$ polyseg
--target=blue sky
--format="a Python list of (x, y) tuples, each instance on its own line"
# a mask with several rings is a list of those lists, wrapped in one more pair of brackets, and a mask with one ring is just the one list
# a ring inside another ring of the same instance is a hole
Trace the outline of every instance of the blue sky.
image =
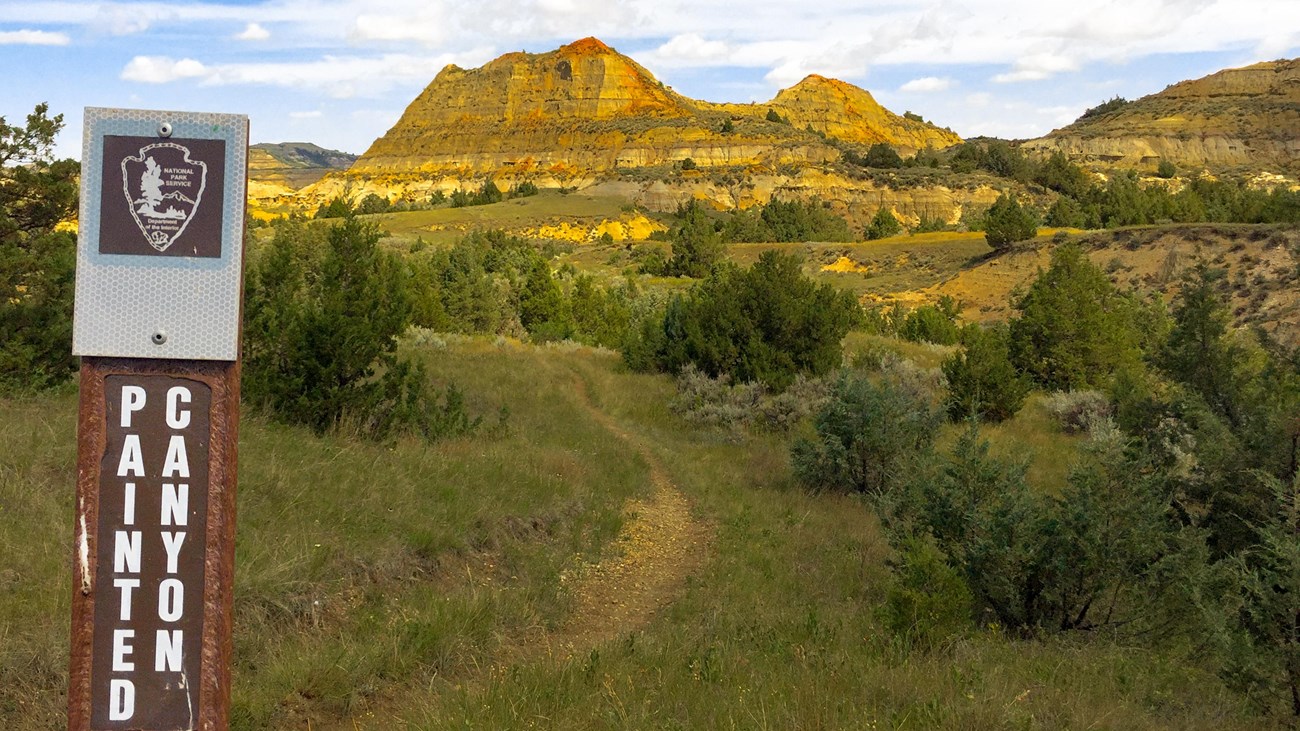
[(1072, 121), (1086, 108), (1116, 95), (1135, 98), (1220, 69), (1300, 55), (1300, 0), (941, 0), (929, 3), (882, 0), (747, 0), (740, 2), (593, 0), (68, 0), (4, 0), (0, 5), (0, 114), (13, 123), (44, 100), (68, 122), (56, 152), (79, 158), (83, 107), (96, 106), (240, 113), (250, 115), (252, 142), (307, 141), (360, 154), (395, 122), (405, 107), (446, 63), (474, 68), (508, 51), (542, 52), (593, 34), (632, 57), (680, 93), (711, 101), (762, 102), (812, 72), (840, 78), (867, 89), (890, 110), (915, 112), (964, 136), (1034, 137)]

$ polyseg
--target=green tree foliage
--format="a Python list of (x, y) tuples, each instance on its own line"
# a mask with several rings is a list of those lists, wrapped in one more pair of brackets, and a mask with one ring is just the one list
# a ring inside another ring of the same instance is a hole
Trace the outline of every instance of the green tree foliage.
[(354, 212), (351, 204), (344, 196), (336, 196), (318, 207), (313, 217), (317, 219), (336, 218), (343, 218), (352, 215)]
[(522, 181), (512, 185), (506, 196), (511, 199), (534, 196), (540, 192), (538, 186), (531, 181)]
[(788, 125), (790, 124), (789, 120), (781, 115), (772, 108), (769, 108), (766, 114), (765, 119), (770, 122)]
[(693, 158), (688, 157), (681, 160), (680, 166), (683, 171), (689, 171), (697, 169), (697, 165)]
[(65, 382), (78, 365), (71, 352), (71, 318), (75, 261), (75, 237), (72, 233), (54, 230), (57, 224), (72, 217), (77, 201), (79, 165), (75, 161), (52, 159), (53, 139), (63, 125), (62, 115), (48, 116), (48, 105), (38, 104), (22, 126), (9, 125), (0, 116), (0, 390), (44, 388)]
[(960, 330), (956, 321), (961, 309), (959, 303), (950, 296), (943, 295), (935, 305), (925, 305), (912, 309), (903, 317), (894, 330), (904, 340), (945, 345), (957, 344), (960, 338)]
[(884, 624), (894, 635), (913, 646), (925, 650), (934, 649), (947, 639), (967, 633), (972, 626), (974, 601), (963, 575), (952, 567), (947, 556), (938, 547), (931, 535), (907, 535), (898, 541), (896, 556), (888, 561), (892, 579), (887, 588), (885, 602), (879, 611)]
[(356, 213), (361, 215), (386, 213), (392, 209), (392, 203), (386, 198), (374, 193), (367, 195), (360, 201), (355, 210)]
[(1270, 478), (1271, 498), (1266, 519), (1255, 526), (1259, 537), (1256, 544), (1234, 557), (1232, 562), (1241, 584), (1243, 600), (1236, 619), (1242, 631), (1226, 670), (1230, 679), (1254, 695), (1279, 689), (1288, 699), (1293, 717), (1300, 717), (1300, 633), (1297, 626), (1300, 615), (1300, 477), (1289, 484)]
[(1076, 203), (1085, 197), (1092, 186), (1092, 180), (1083, 169), (1069, 161), (1065, 154), (1058, 150), (1053, 152), (1037, 169), (1033, 177), (1034, 182), (1068, 197), (1075, 199)]
[(723, 122), (720, 128), (720, 133), (726, 135), (734, 132), (734, 125), (731, 118), (727, 117)]
[(671, 231), (672, 248), (673, 254), (668, 263), (668, 270), (670, 274), (700, 278), (706, 276), (721, 259), (723, 252), (723, 241), (715, 223), (699, 200), (693, 199), (677, 209), (678, 224)]
[(874, 144), (870, 147), (862, 160), (862, 164), (867, 167), (892, 169), (903, 167), (903, 161), (893, 146), (883, 142)]
[(1210, 586), (1202, 533), (1170, 519), (1168, 485), (1154, 474), (1142, 454), (1128, 452), (1123, 435), (1111, 428), (1095, 436), (1082, 461), (1072, 471), (1059, 497), (1036, 493), (1024, 481), (1024, 466), (990, 457), (987, 444), (973, 427), (959, 439), (951, 454), (931, 470), (920, 471), (890, 517), (890, 533), (904, 537), (927, 533), (965, 578), (978, 606), (992, 613), (1003, 627), (1031, 636), (1045, 631), (1102, 630), (1154, 633), (1191, 632), (1195, 605), (1187, 599)]
[(903, 226), (888, 208), (880, 207), (865, 230), (865, 235), (868, 240), (876, 240), (903, 233)]
[(564, 293), (554, 278), (546, 261), (538, 258), (533, 263), (519, 293), (519, 313), (520, 321), (528, 332), (542, 340), (562, 340), (568, 338), (573, 332), (572, 312)]
[(1216, 290), (1216, 284), (1225, 276), (1223, 272), (1200, 265), (1185, 279), (1173, 314), (1174, 324), (1164, 348), (1158, 356), (1158, 364), (1167, 374), (1193, 391), (1218, 415), (1234, 427), (1241, 427), (1245, 418), (1243, 401), (1246, 397), (1247, 379), (1244, 375), (1247, 358), (1246, 347), (1230, 336), (1231, 314), (1226, 303)]
[(1065, 195), (1061, 195), (1053, 202), (1046, 213), (1044, 222), (1048, 227), (1065, 228), (1081, 228), (1086, 226), (1088, 222), (1084, 210), (1077, 200)]
[(949, 155), (949, 164), (954, 171), (967, 173), (981, 170), (1023, 183), (1030, 181), (1034, 167), (1018, 149), (1001, 140), (988, 139), (981, 141), (968, 141), (956, 146)]
[(501, 202), (504, 196), (501, 190), (496, 186), (495, 182), (488, 179), (475, 195), (470, 205), (484, 205)]
[(1127, 100), (1120, 96), (1116, 96), (1094, 107), (1088, 108), (1076, 121), (1076, 122), (1091, 118), (1099, 117), (1121, 109), (1129, 103)]
[(377, 247), (380, 235), (375, 226), (350, 217), (324, 230), (295, 223), (281, 224), (267, 249), (251, 259), (246, 284), (244, 393), (248, 402), (284, 421), (306, 426), (319, 433), (339, 428), (372, 438), (387, 438), (404, 431), (430, 438), (470, 431), (478, 424), (467, 417), (459, 392), (450, 387), (439, 402), (421, 366), (395, 357), (397, 337), (406, 329), (410, 312), (402, 263)]
[[(719, 266), (687, 295), (675, 297), (668, 305), (662, 325), (662, 346), (655, 359), (660, 368), (675, 373), (689, 363), (713, 377), (728, 374), (737, 382), (758, 381), (776, 390), (784, 390), (798, 373), (823, 374), (839, 365), (841, 356), (840, 343), (859, 313), (853, 297), (828, 285), (818, 285), (803, 274), (798, 258), (766, 251), (752, 267), (744, 271), (732, 266)], [(659, 340), (648, 336), (642, 340)]]
[(774, 199), (763, 207), (760, 217), (769, 235), (766, 241), (789, 243), (809, 241), (826, 241), (845, 242), (853, 240), (846, 221), (824, 206), (813, 202), (793, 201), (788, 202)]
[(940, 412), (926, 401), (887, 381), (877, 383), (862, 373), (845, 372), (837, 379), (827, 402), (814, 418), (815, 439), (801, 438), (794, 443), (791, 454), (795, 477), (807, 488), (816, 492), (827, 491), (884, 495), (901, 485), (909, 472), (931, 449), (941, 418)]
[(1156, 173), (1157, 177), (1164, 179), (1172, 179), (1177, 173), (1177, 168), (1171, 161), (1162, 158), (1157, 166)]
[(1010, 335), (1007, 327), (982, 328), (971, 324), (962, 333), (964, 348), (945, 359), (941, 367), (948, 385), (945, 407), (952, 420), (978, 418), (999, 422), (1012, 417), (1019, 411), (1030, 389), (1030, 382), (1014, 367), (1010, 357)]
[(987, 243), (996, 250), (1006, 250), (1012, 243), (1030, 239), (1037, 235), (1037, 222), (1033, 214), (1021, 206), (1014, 194), (1004, 192), (988, 210), (985, 221), (985, 235)]
[(504, 327), (510, 307), (506, 300), (507, 281), (498, 283), (489, 267), (501, 267), (503, 257), (493, 249), (524, 245), (522, 241), (512, 241), (499, 232), (475, 232), (463, 238), (450, 248), (430, 250), (408, 257), (406, 263), (410, 273), (412, 300), (412, 324), (441, 332), (470, 333), (496, 333)]
[(1134, 325), (1137, 309), (1131, 298), (1118, 292), (1102, 271), (1088, 260), (1082, 249), (1073, 244), (1066, 244), (1053, 251), (1049, 268), (1039, 276), (1015, 305), (1020, 315), (1010, 323), (1012, 361), (1040, 385), (1050, 390), (1069, 390), (1103, 386), (1119, 370), (1137, 365), (1141, 357)]

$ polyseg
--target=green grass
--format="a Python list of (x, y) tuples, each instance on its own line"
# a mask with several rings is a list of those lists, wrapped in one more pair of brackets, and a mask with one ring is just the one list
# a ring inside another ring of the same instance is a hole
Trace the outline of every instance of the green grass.
[(564, 195), (554, 191), (545, 191), (534, 196), (512, 199), (489, 205), (454, 208), (444, 206), (428, 210), (378, 214), (373, 216), (388, 233), (389, 240), (398, 244), (408, 244), (420, 238), (431, 244), (450, 244), (468, 232), (477, 229), (504, 229), (511, 231), (564, 221), (596, 225), (605, 219), (617, 220), (627, 203), (623, 198), (582, 195), (577, 193)]
[[(809, 495), (792, 483), (786, 442), (775, 436), (752, 436), (740, 442), (686, 426), (665, 406), (674, 389), (668, 378), (625, 373), (614, 353), (565, 346), (535, 347), (478, 338), (448, 338), (446, 347), (411, 348), (440, 384), (452, 379), (465, 390), (471, 409), (493, 420), (502, 405), (511, 411), (505, 429), (439, 444), (364, 445), (246, 418), (241, 433), (234, 708), (234, 729), (546, 728), (551, 729), (1191, 728), (1243, 729), (1269, 726), (1207, 671), (1176, 651), (1155, 651), (1073, 636), (1034, 642), (1007, 639), (996, 628), (980, 627), (930, 653), (915, 651), (889, 634), (875, 617), (889, 587), (888, 545), (870, 508), (855, 496)], [(62, 723), (66, 668), (75, 399), (66, 395), (0, 402), (0, 729), (53, 729)], [(648, 464), (595, 420), (575, 388), (579, 378), (596, 406), (646, 445), (715, 533), (706, 565), (648, 625), (574, 657), (550, 651), (538, 640), (567, 617), (572, 605), (559, 585), (561, 570), (610, 552), (625, 500), (649, 493)], [(1034, 402), (1024, 415), (987, 433), (997, 441), (1048, 432)], [(1042, 446), (1049, 451), (1070, 446), (1051, 436)]]

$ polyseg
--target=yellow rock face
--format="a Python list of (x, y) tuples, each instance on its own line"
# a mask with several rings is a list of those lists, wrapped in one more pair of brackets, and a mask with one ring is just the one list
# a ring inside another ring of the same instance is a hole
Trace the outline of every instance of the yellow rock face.
[[(770, 105), (719, 105), (687, 99), (664, 86), (646, 69), (592, 37), (544, 54), (511, 53), (471, 71), (448, 65), (408, 107), (399, 121), (348, 170), (346, 187), (381, 176), (400, 177), (406, 185), (453, 175), (474, 177), (527, 174), (564, 180), (624, 169), (679, 163), (689, 158), (698, 166), (815, 164), (837, 159), (840, 153), (816, 133), (855, 142), (890, 142), (903, 148), (944, 147), (960, 141), (953, 133), (894, 115), (877, 104), (867, 92), (846, 83), (814, 76), (779, 94)], [(778, 124), (763, 119), (768, 107), (776, 109), (792, 123)]]

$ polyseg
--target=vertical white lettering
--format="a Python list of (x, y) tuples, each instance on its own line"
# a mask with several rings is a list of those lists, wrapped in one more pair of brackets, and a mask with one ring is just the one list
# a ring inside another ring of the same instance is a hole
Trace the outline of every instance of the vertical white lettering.
[(121, 410), (120, 427), (127, 428), (131, 427), (132, 414), (143, 409), (146, 401), (146, 393), (143, 387), (128, 385), (122, 388), (121, 397)]
[(179, 552), (186, 536), (186, 532), (163, 532), (161, 535), (167, 555), (167, 573), (174, 574), (178, 572), (178, 562)]
[(135, 520), (136, 486), (134, 482), (126, 482), (124, 485), (124, 501), (123, 524), (129, 526), (134, 524)]
[(178, 476), (188, 478), (190, 474), (185, 439), (183, 435), (173, 435), (170, 440), (166, 457), (161, 476), (166, 477)]
[(142, 536), (141, 531), (116, 531), (114, 549), (114, 573), (140, 573), (141, 569)]
[(178, 386), (170, 388), (167, 394), (166, 424), (173, 429), (183, 429), (189, 426), (191, 419), (189, 410), (179, 410), (179, 403), (191, 404), (192, 396), (190, 391), (187, 387)]
[(133, 647), (129, 642), (134, 636), (134, 630), (126, 629), (118, 629), (113, 632), (112, 672), (129, 672), (134, 670), (134, 662), (126, 660), (126, 656), (133, 654)]
[(139, 477), (145, 477), (143, 458), (139, 435), (129, 434), (125, 436), (122, 454), (117, 473), (118, 478), (130, 476)]
[(128, 622), (131, 618), (131, 593), (133, 589), (139, 588), (140, 584), (140, 580), (136, 579), (114, 579), (114, 587), (121, 590), (120, 609), (120, 619)]
[(181, 672), (183, 637), (183, 630), (156, 630), (155, 672)]
[(135, 688), (131, 680), (112, 679), (110, 685), (109, 720), (114, 721), (130, 720), (134, 716), (135, 696)]
[(162, 490), (161, 524), (165, 526), (176, 525), (188, 525), (188, 484), (181, 484), (163, 483)]
[(158, 615), (161, 620), (168, 622), (175, 622), (183, 616), (184, 585), (179, 579), (166, 579), (159, 585), (159, 594)]

